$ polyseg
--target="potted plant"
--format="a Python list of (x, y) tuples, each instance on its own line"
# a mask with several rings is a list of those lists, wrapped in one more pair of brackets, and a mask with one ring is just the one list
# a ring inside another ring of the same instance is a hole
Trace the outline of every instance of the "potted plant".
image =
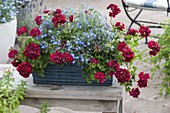
[[(72, 9), (67, 9), (62, 11), (61, 9), (57, 9), (54, 11), (49, 10), (45, 10), (43, 16), (36, 16), (35, 21), (39, 27), (35, 28), (28, 32), (26, 26), (19, 28), (17, 32), (19, 36), (24, 36), (29, 34), (29, 38), (24, 41), (19, 51), (13, 49), (8, 53), (9, 57), (13, 59), (12, 63), (16, 68), (20, 75), (27, 78), (33, 73), (34, 83), (66, 84), (71, 84), (88, 85), (88, 83), (97, 84), (111, 85), (112, 81), (111, 80), (114, 76), (119, 83), (125, 87), (126, 91), (130, 93), (131, 96), (136, 97), (140, 94), (139, 88), (147, 87), (147, 83), (150, 76), (149, 74), (144, 72), (136, 73), (137, 68), (131, 64), (136, 60), (141, 60), (143, 51), (142, 52), (136, 49), (139, 40), (146, 37), (150, 35), (150, 31), (148, 27), (141, 26), (139, 30), (130, 29), (127, 34), (125, 33), (124, 24), (120, 22), (112, 23), (112, 18), (115, 18), (121, 11), (118, 6), (114, 4), (110, 4), (107, 8), (112, 10), (108, 13), (111, 19), (109, 26), (106, 21), (99, 12), (91, 8), (88, 8), (83, 5), (82, 4), (77, 12)], [(153, 56), (153, 53), (157, 54), (161, 50), (151, 48), (149, 54)], [(137, 78), (137, 84), (136, 88), (132, 88), (132, 82), (136, 81)], [(81, 83), (85, 79), (87, 83)], [(125, 65), (124, 69), (121, 65)], [(157, 44), (157, 49), (160, 46)]]
[[(15, 86), (12, 84), (14, 81), (13, 74), (12, 76), (13, 69), (12, 71), (9, 67), (9, 69), (3, 70), (3, 74), (2, 76), (0, 75), (2, 78), (0, 80), (0, 106), (1, 110), (0, 108), (0, 113), (19, 113), (19, 108), (21, 101), (23, 101), (26, 94), (25, 93), (26, 87), (26, 83), (25, 81), (21, 81), (21, 83), (19, 85)], [(13, 90), (14, 89), (16, 90)]]
[(16, 32), (17, 23), (15, 9), (15, 4), (13, 0), (1, 0), (0, 3), (0, 31), (1, 31), (0, 34), (1, 41), (0, 44), (0, 50), (1, 56), (0, 54), (1, 60), (0, 58), (0, 63), (6, 63), (8, 61), (8, 57), (7, 55), (10, 47), (13, 47), (15, 42)]

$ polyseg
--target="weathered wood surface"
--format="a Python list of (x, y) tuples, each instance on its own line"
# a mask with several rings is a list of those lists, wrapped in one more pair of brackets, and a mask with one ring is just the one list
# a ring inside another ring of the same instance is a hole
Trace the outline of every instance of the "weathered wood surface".
[(60, 99), (44, 98), (26, 98), (22, 103), (22, 105), (32, 106), (33, 107), (38, 108), (40, 107), (40, 103), (43, 101), (49, 102), (48, 103), (50, 107), (63, 107), (68, 108), (75, 111), (85, 111), (102, 112), (116, 112), (118, 107), (117, 101), (99, 100), (84, 100), (68, 99)]
[[(40, 103), (42, 100), (46, 100), (50, 106), (51, 107), (64, 107), (69, 108), (76, 111), (91, 111), (102, 112), (106, 112), (110, 113), (115, 112), (123, 113), (122, 93), (122, 89), (116, 82), (114, 85), (110, 86), (80, 86), (60, 85), (40, 85), (34, 84), (32, 80), (32, 76), (26, 79), (22, 78), (17, 71), (13, 71), (13, 75), (15, 78), (15, 82), (13, 83), (16, 87), (20, 82), (20, 80), (24, 80), (27, 82), (28, 88), (26, 92), (26, 96), (24, 101), (21, 104), (26, 105), (38, 108), (40, 107)], [(0, 67), (8, 67), (11, 65), (0, 65)]]

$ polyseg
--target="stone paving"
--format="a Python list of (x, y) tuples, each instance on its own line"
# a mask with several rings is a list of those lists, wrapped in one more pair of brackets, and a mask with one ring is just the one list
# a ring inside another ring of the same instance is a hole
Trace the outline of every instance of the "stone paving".
[[(150, 84), (149, 88), (147, 88), (143, 90), (141, 95), (140, 98), (136, 99), (131, 98), (127, 93), (124, 94), (125, 102), (124, 101), (125, 107), (125, 113), (170, 113), (170, 98), (166, 99), (163, 98), (158, 96), (157, 93), (160, 91), (154, 87), (156, 87), (156, 83), (154, 82), (158, 82), (160, 83), (159, 77), (155, 77), (149, 84)], [(121, 12), (113, 22), (120, 21), (126, 24), (127, 25), (126, 28), (128, 28), (128, 26), (130, 23), (129, 19), (127, 17), (124, 12), (121, 2), (121, 0), (44, 0), (44, 5), (46, 5), (48, 9), (49, 8), (54, 8), (52, 9), (60, 8), (62, 9), (67, 7), (71, 7), (77, 9), (80, 4), (85, 3), (87, 6), (92, 7), (100, 12), (103, 16), (107, 16), (109, 19), (108, 14), (109, 10), (106, 9), (107, 6), (111, 3), (117, 4), (121, 9), (122, 10)], [(167, 19), (168, 19), (167, 14), (166, 12), (152, 11), (144, 11), (140, 16), (141, 20), (145, 20), (156, 21), (161, 22)], [(21, 113), (38, 113), (38, 110), (29, 107), (21, 106)], [(49, 113), (71, 113), (74, 111), (69, 111), (68, 109), (62, 108), (64, 109), (59, 108), (55, 108)], [(143, 64), (139, 62), (137, 62), (136, 65), (140, 65), (140, 69), (138, 70), (142, 70), (149, 71), (149, 67), (151, 67), (151, 65), (149, 63)], [(163, 31), (164, 30), (152, 29), (152, 34), (162, 33)], [(147, 46), (144, 44), (144, 40), (139, 43), (141, 44), (139, 48), (143, 49)], [(76, 113), (88, 113), (86, 112), (73, 112)], [(133, 16), (136, 13), (132, 13)], [(136, 24), (134, 27), (137, 28)]]

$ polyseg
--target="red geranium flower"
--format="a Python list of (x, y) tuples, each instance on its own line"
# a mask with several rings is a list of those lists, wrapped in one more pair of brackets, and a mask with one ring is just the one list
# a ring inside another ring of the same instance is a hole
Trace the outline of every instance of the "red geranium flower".
[(43, 13), (47, 14), (47, 13), (51, 11), (49, 10), (44, 10)]
[(32, 43), (30, 43), (25, 47), (24, 51), (24, 55), (28, 58), (32, 59), (33, 60), (37, 59), (40, 55), (40, 51), (41, 53), (40, 48), (38, 44), (35, 44), (31, 42)]
[(68, 63), (72, 63), (73, 62), (73, 58), (71, 54), (66, 52), (63, 53), (65, 61)]
[(115, 18), (117, 14), (119, 14), (121, 11), (119, 7), (115, 4), (110, 4), (107, 8), (107, 9), (111, 9), (112, 11), (113, 12), (109, 12), (109, 16), (112, 17), (114, 17)]
[(152, 40), (148, 42), (148, 48), (152, 49), (153, 50), (148, 53), (151, 55), (156, 56), (156, 54), (160, 51), (160, 47), (157, 42), (156, 42)]
[(18, 52), (17, 50), (13, 49), (8, 53), (8, 57), (10, 58), (14, 58)]
[(135, 98), (139, 98), (138, 97), (140, 93), (140, 92), (139, 88), (134, 88), (128, 93)]
[(99, 63), (97, 59), (93, 58), (91, 58), (90, 61), (92, 64), (98, 64)]
[(73, 22), (74, 16), (72, 15), (70, 16), (69, 17), (69, 21), (72, 22)]
[(114, 70), (118, 70), (120, 67), (120, 66), (116, 60), (111, 60), (107, 63), (107, 67), (108, 66), (114, 69)]
[(122, 52), (125, 47), (127, 46), (124, 41), (122, 42), (120, 42), (117, 47), (118, 50)]
[(148, 73), (140, 72), (138, 76), (141, 80), (146, 80), (150, 79), (150, 75)]
[(36, 24), (39, 25), (42, 23), (42, 16), (36, 16), (35, 19)]
[(32, 65), (28, 62), (22, 62), (22, 63), (18, 65), (17, 69), (16, 69), (22, 77), (26, 78), (30, 77), (29, 76), (32, 72)]
[(120, 31), (121, 29), (121, 31), (125, 29), (125, 24), (120, 22), (116, 22), (115, 24), (115, 28), (116, 26)]
[(62, 10), (60, 9), (56, 9), (55, 13), (57, 14), (61, 14)]
[(39, 28), (34, 28), (30, 31), (29, 35), (35, 37), (36, 36), (40, 36), (41, 34), (41, 30), (40, 32)]
[(20, 36), (23, 34), (28, 32), (27, 28), (25, 27), (27, 26), (23, 26), (23, 27), (17, 29), (17, 35)]
[(17, 67), (20, 63), (16, 57), (11, 63), (14, 67)]
[(99, 80), (100, 83), (104, 83), (105, 81), (105, 76), (103, 72), (97, 72), (96, 74), (95, 72), (94, 78)]
[(141, 26), (140, 27), (139, 31), (142, 37), (146, 38), (146, 37), (150, 36), (151, 30), (150, 31), (149, 27)]
[(138, 32), (139, 31), (132, 28), (130, 28), (127, 34), (132, 35), (136, 35)]
[(52, 19), (53, 24), (57, 27), (58, 27), (58, 24), (62, 25), (66, 22), (66, 18), (65, 15), (61, 14), (56, 14)]
[(149, 51), (149, 54), (152, 56), (156, 56), (157, 54), (157, 52), (155, 51)]
[(147, 87), (147, 82), (149, 81), (145, 80), (140, 79), (140, 80), (137, 81), (138, 85), (140, 88), (144, 88)]
[(130, 73), (127, 69), (119, 68), (120, 69), (116, 70), (115, 75), (118, 81), (118, 82), (122, 83), (129, 82), (131, 76)]
[(52, 54), (50, 54), (50, 59), (51, 61), (56, 63), (57, 64), (62, 64), (63, 63), (63, 59), (64, 57), (62, 53), (57, 50)]
[(125, 47), (122, 51), (123, 52), (122, 56), (124, 56), (125, 60), (124, 58), (125, 62), (130, 62), (134, 57), (134, 53), (129, 47)]

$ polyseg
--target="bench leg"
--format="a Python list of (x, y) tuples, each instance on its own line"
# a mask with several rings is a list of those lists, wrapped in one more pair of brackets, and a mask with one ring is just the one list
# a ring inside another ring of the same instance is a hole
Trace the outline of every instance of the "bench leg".
[(119, 112), (117, 113), (124, 113), (124, 107), (123, 100), (123, 96), (122, 99), (121, 98), (119, 105), (120, 103), (119, 108)]

